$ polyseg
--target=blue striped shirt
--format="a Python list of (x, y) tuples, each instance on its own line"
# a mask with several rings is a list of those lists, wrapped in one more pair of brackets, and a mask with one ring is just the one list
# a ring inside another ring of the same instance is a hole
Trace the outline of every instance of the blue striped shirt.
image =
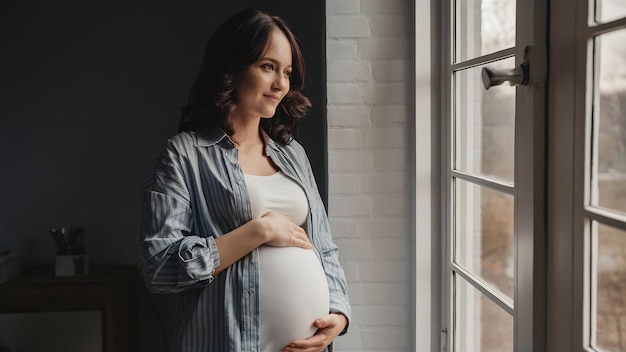
[[(169, 140), (163, 153), (156, 163), (144, 193), (144, 213), (141, 248), (143, 271), (146, 284), (151, 292), (164, 293), (178, 293), (175, 328), (171, 351), (192, 352), (259, 351), (259, 272), (256, 260), (256, 250), (250, 253), (216, 276), (211, 275), (221, 262), (214, 239), (252, 220), (251, 208), (243, 172), (238, 162), (238, 151), (231, 139), (220, 128), (201, 132), (181, 132)], [(317, 188), (305, 150), (296, 140), (283, 147), (265, 135), (266, 153), (280, 170), (299, 184), (305, 191), (310, 209), (307, 224), (309, 238), (320, 256), (329, 286), (330, 312), (340, 312), (350, 319), (351, 309), (347, 296), (347, 286), (343, 270), (338, 259), (338, 248), (332, 240), (327, 214)]]

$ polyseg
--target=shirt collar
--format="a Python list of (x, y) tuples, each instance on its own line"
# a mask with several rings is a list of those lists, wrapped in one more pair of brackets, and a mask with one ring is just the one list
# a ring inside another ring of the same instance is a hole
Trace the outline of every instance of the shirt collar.
[(266, 156), (268, 153), (268, 149), (272, 149), (278, 152), (279, 148), (279, 147), (278, 143), (271, 138), (269, 136), (261, 127), (261, 135), (264, 140), (264, 141), (266, 148)]
[[(228, 148), (235, 148), (235, 144), (233, 140), (219, 127), (203, 130), (197, 132), (197, 142), (198, 146), (202, 147), (206, 147), (216, 145), (214, 144), (219, 144)], [(261, 130), (261, 134), (264, 139), (266, 147), (266, 154), (269, 148), (277, 151), (280, 149), (278, 143), (271, 138), (269, 136), (262, 128)]]
[(203, 147), (213, 146), (218, 143), (229, 148), (234, 148), (235, 144), (225, 132), (221, 128), (217, 127), (198, 131), (196, 134), (196, 139), (198, 146)]

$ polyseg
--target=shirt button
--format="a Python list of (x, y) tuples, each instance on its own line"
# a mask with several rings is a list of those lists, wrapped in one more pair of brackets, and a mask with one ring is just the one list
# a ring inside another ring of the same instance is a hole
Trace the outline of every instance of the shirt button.
[(253, 290), (248, 290), (248, 292), (250, 295), (254, 294), (255, 291)]
[(241, 180), (237, 180), (237, 184), (240, 185), (242, 185), (242, 181)]

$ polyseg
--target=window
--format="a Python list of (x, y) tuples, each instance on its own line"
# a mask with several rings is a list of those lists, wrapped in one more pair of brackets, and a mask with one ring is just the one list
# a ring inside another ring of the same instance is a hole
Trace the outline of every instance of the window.
[[(444, 348), (448, 351), (532, 351), (543, 345), (543, 327), (545, 288), (544, 204), (545, 200), (544, 166), (545, 76), (545, 22), (546, 6), (544, 1), (484, 0), (450, 0), (444, 8), (444, 36), (447, 40), (443, 78), (444, 134), (443, 148), (445, 156), (442, 187), (445, 201), (442, 227), (446, 236), (443, 268), (447, 300), (443, 303)], [(508, 80), (504, 85), (500, 78)]]
[(587, 322), (590, 348), (601, 351), (626, 351), (626, 68), (623, 64), (626, 60), (626, 29), (623, 29), (626, 17), (626, 3), (621, 1), (595, 0), (590, 3), (587, 28), (588, 38), (586, 93), (590, 98), (586, 105), (585, 123), (584, 186), (584, 234), (587, 244), (586, 255), (590, 260), (586, 274), (586, 294), (589, 309)]
[(622, 66), (626, 56), (626, 2), (610, 0), (554, 0), (551, 5), (551, 61), (549, 105), (547, 194), (548, 198), (548, 288), (547, 292), (548, 350), (561, 349), (576, 351), (626, 352), (626, 158), (626, 71)]
[[(552, 0), (548, 2), (537, 0), (447, 0), (442, 7), (442, 112), (442, 210), (443, 254), (442, 351), (567, 351), (626, 352), (626, 64), (626, 0)], [(502, 84), (484, 88), (484, 72), (510, 76), (517, 85)], [(516, 78), (523, 67), (527, 67), (529, 76), (527, 84)]]

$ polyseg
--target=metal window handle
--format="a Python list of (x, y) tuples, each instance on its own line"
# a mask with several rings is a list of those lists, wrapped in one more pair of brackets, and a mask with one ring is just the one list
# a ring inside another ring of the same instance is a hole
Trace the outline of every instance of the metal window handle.
[(508, 80), (511, 86), (518, 85), (526, 85), (528, 82), (528, 64), (526, 60), (519, 67), (510, 69), (504, 69), (485, 67), (482, 68), (482, 78), (485, 89), (502, 84)]

